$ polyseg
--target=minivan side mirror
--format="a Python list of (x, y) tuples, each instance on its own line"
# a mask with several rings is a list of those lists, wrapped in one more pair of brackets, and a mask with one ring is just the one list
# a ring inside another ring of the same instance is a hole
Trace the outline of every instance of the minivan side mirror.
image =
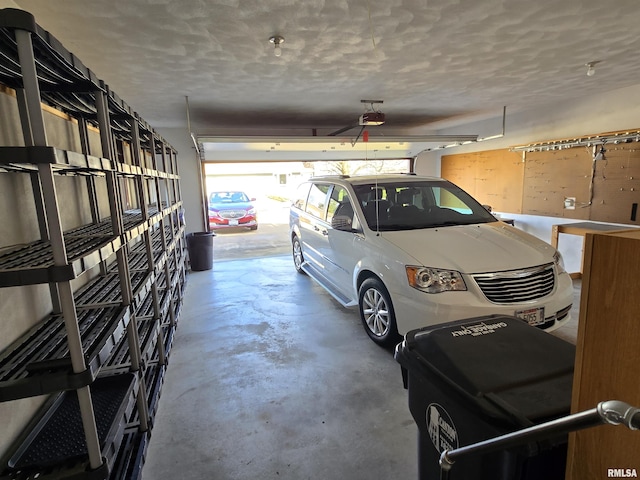
[(352, 217), (344, 215), (335, 215), (331, 221), (331, 225), (333, 229), (341, 231), (351, 232), (353, 231), (352, 224)]

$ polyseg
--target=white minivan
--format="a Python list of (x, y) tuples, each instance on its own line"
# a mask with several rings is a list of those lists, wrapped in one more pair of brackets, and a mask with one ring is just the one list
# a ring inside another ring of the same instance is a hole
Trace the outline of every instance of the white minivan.
[(463, 190), (444, 179), (404, 174), (387, 174), (371, 176), (335, 176), (317, 177), (299, 186), (290, 211), (290, 234), (295, 268), (298, 272), (308, 274), (345, 307), (359, 307), (361, 319), (367, 333), (377, 343), (389, 346), (408, 331), (430, 325), (493, 314), (504, 314), (518, 317), (533, 326), (550, 331), (569, 321), (573, 295), (572, 280), (564, 269), (560, 253), (547, 243), (499, 220)]

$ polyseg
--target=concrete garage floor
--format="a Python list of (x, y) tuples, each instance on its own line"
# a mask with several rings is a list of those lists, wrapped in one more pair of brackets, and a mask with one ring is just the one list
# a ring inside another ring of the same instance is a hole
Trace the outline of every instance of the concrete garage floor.
[(146, 480), (165, 478), (196, 479), (380, 479), (417, 478), (416, 449), (416, 428), (407, 406), (407, 394), (402, 385), (401, 372), (390, 351), (380, 348), (368, 339), (355, 312), (344, 310), (307, 277), (296, 273), (289, 257), (276, 256), (216, 263), (212, 271), (190, 273), (182, 315), (175, 338), (143, 475)]
[[(409, 410), (399, 365), (393, 358), (393, 352), (376, 346), (364, 333), (357, 311), (344, 309), (306, 276), (295, 273), (288, 249), (286, 225), (259, 227), (273, 249), (257, 247), (257, 251), (272, 251), (275, 255), (253, 258), (233, 258), (239, 241), (245, 246), (251, 234), (219, 234), (214, 240), (214, 268), (206, 272), (191, 272), (143, 473), (143, 480), (171, 478), (228, 480), (235, 479), (417, 479), (417, 428)], [(579, 287), (577, 283), (572, 325), (561, 328), (557, 335), (574, 341)]]

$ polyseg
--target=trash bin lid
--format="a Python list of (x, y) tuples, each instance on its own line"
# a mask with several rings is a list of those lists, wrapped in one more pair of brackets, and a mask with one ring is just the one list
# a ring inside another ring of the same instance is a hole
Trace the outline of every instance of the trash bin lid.
[(575, 346), (542, 330), (530, 326), (518, 318), (501, 315), (492, 315), (448, 323), (409, 332), (401, 346), (402, 352), (398, 361), (409, 369), (415, 368), (430, 378), (437, 379), (467, 398), (471, 406), (483, 410), (490, 416), (503, 415), (526, 425), (569, 413), (571, 400), (571, 390), (575, 357)]

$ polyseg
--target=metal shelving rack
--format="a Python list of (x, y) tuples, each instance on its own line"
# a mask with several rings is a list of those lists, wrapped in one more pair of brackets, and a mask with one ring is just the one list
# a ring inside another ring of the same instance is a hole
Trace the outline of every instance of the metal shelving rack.
[[(30, 175), (41, 240), (3, 250), (0, 256), (0, 288), (48, 283), (53, 312), (0, 353), (0, 402), (47, 394), (49, 399), (0, 464), (0, 478), (20, 479), (41, 478), (138, 478), (140, 474), (186, 284), (184, 226), (180, 219), (182, 206), (176, 151), (56, 39), (37, 25), (31, 14), (17, 9), (0, 9), (0, 83), (15, 91), (25, 146), (0, 146), (0, 175)], [(63, 175), (85, 177), (91, 223), (64, 230), (56, 178)], [(63, 150), (48, 144), (42, 104), (61, 110), (77, 124), (82, 152)], [(99, 131), (101, 156), (91, 155), (89, 132), (94, 127)], [(80, 288), (71, 286), (75, 279), (86, 280)], [(106, 202), (109, 215), (100, 215)], [(55, 437), (55, 449), (48, 443)]]

